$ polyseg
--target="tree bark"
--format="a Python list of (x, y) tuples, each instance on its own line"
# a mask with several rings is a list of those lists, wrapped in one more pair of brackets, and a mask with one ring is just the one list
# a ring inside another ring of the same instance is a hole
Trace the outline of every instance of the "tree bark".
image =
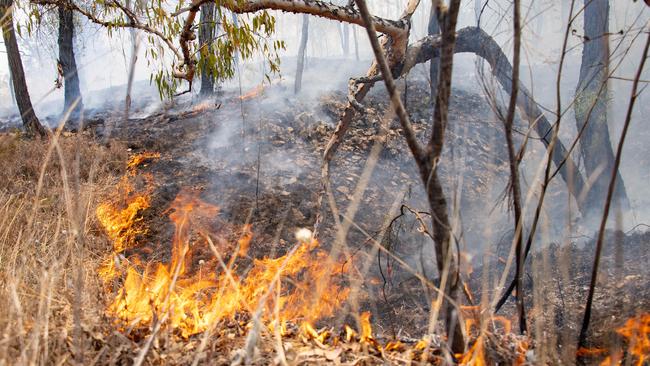
[(342, 46), (343, 54), (346, 58), (349, 54), (349, 29), (350, 25), (346, 23), (341, 23), (342, 31), (341, 35), (342, 39)]
[[(131, 97), (134, 78), (136, 64), (137, 62), (139, 46), (139, 42), (137, 36), (136, 29), (132, 28), (130, 29), (131, 43), (131, 49), (130, 62), (129, 64), (127, 86), (125, 100), (125, 120), (128, 120), (130, 112), (131, 104)], [(125, 3), (127, 9), (133, 9), (134, 14), (138, 9), (138, 5), (137, 1), (134, 2), (132, 7), (131, 1), (127, 0)]]
[[(576, 92), (574, 108), (576, 120), (576, 126), (579, 131), (584, 128), (580, 141), (580, 150), (584, 163), (586, 178), (594, 175), (598, 176), (589, 187), (584, 188), (588, 190), (584, 205), (589, 216), (600, 214), (605, 199), (615, 160), (612, 148), (608, 126), (607, 105), (608, 90), (609, 40), (608, 34), (609, 28), (609, 0), (584, 0), (584, 42), (579, 80)], [(623, 207), (629, 207), (625, 186), (618, 170), (613, 200), (614, 204)]]
[(299, 93), (301, 89), (302, 82), (302, 78), (304, 69), (305, 53), (308, 40), (309, 32), (309, 15), (305, 14), (304, 13), (303, 18), (301, 36), (300, 44), (297, 57), (297, 65), (295, 78), (294, 85), (294, 93)]
[(210, 71), (210, 58), (214, 56), (215, 49), (213, 43), (215, 38), (216, 28), (215, 14), (216, 4), (215, 2), (208, 2), (201, 5), (200, 12), (199, 39), (199, 44), (201, 48), (201, 58), (200, 62), (201, 66), (201, 79), (200, 96), (205, 97), (213, 96), (215, 89), (215, 77), (214, 73)]
[[(430, 62), (430, 71), (429, 69), (430, 76), (430, 90), (432, 103), (435, 105), (435, 103), (437, 96), (438, 74), (439, 66), (439, 58), (432, 58)], [(429, 19), (428, 28), (428, 34), (431, 36), (436, 36), (440, 34), (440, 28), (437, 17), (435, 11), (435, 6), (432, 2)]]
[(74, 38), (74, 34), (73, 11), (62, 4), (58, 6), (59, 26), (58, 42), (59, 50), (59, 60), (60, 66), (63, 73), (64, 83), (64, 105), (63, 114), (70, 112), (73, 117), (83, 110), (83, 104), (77, 67), (74, 52), (74, 48), (73, 44)]
[(13, 0), (0, 0), (0, 19), (3, 19), (2, 24), (3, 38), (7, 53), (9, 68), (11, 75), (16, 101), (22, 120), (24, 127), (28, 135), (35, 135), (46, 136), (47, 132), (35, 115), (27, 87), (21, 58), (14, 29), (12, 12), (13, 10)]
[(356, 27), (353, 27), (352, 30), (353, 37), (355, 49), (355, 60), (358, 61), (360, 60), (359, 49), (357, 32)]

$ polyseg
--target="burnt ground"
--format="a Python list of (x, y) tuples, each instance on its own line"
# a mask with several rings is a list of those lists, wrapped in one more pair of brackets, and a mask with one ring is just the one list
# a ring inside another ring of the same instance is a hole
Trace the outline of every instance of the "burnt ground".
[[(346, 101), (343, 93), (327, 93), (313, 100), (303, 100), (290, 95), (283, 85), (273, 85), (254, 98), (240, 101), (236, 94), (228, 92), (196, 109), (198, 102), (179, 102), (153, 114), (123, 121), (99, 114), (91, 130), (99, 139), (120, 140), (134, 152), (160, 152), (161, 158), (146, 162), (139, 171), (153, 174), (155, 182), (151, 208), (143, 212), (151, 230), (140, 242), (148, 248), (149, 259), (167, 260), (173, 228), (165, 213), (177, 194), (183, 190), (199, 192), (202, 199), (221, 207), (219, 219), (237, 227), (245, 223), (252, 224), (254, 235), (249, 256), (256, 257), (283, 254), (293, 245), (295, 229), (314, 225), (320, 176), (320, 156)], [(388, 258), (369, 255), (373, 240), (383, 237), (382, 245), (433, 281), (436, 277), (431, 242), (417, 230), (419, 225), (410, 214), (386, 226), (397, 215), (402, 204), (425, 212), (427, 208), (416, 169), (395, 121), (373, 172), (347, 240), (357, 263), (372, 262), (367, 277), (363, 307), (375, 314), (375, 328), (380, 337), (419, 338), (426, 328), (430, 302), (420, 281)], [(485, 253), (490, 268), (487, 289), (494, 289), (494, 278), (502, 272), (507, 249), (499, 249), (495, 239), (508, 235), (508, 215), (499, 220), (492, 217), (506, 209), (499, 201), (507, 184), (506, 150), (500, 139), (500, 125), (481, 95), (454, 89), (442, 176), (449, 197), (457, 197), (463, 229), (462, 251), (474, 254), (470, 286), (477, 299), (481, 296), (481, 256)], [(527, 285), (528, 304), (540, 305), (530, 317), (535, 324), (553, 329), (553, 344), (572, 344), (585, 298), (593, 253), (593, 240), (581, 240), (561, 247), (550, 245), (535, 255)], [(650, 234), (634, 233), (617, 237), (625, 245), (615, 246), (608, 242), (594, 314), (595, 341), (603, 345), (615, 326), (636, 312), (650, 309), (647, 248)], [(365, 102), (369, 112), (357, 117), (332, 166), (332, 186), (338, 208), (344, 212), (351, 200), (387, 105), (385, 92), (376, 87)], [(416, 129), (425, 139), (431, 114), (430, 101), (425, 82), (409, 84), (407, 106)], [(328, 207), (324, 207), (325, 220), (319, 238), (325, 247), (334, 241), (334, 219)], [(551, 190), (550, 207), (562, 198), (561, 189)], [(505, 315), (513, 315), (512, 304), (503, 309)]]

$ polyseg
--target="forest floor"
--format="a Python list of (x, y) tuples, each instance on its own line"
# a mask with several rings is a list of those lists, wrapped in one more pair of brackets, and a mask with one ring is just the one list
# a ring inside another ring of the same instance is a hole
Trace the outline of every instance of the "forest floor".
[[(149, 229), (137, 236), (137, 244), (123, 253), (124, 259), (135, 255), (149, 262), (170, 262), (175, 227), (168, 217), (171, 205), (180, 193), (190, 191), (219, 208), (219, 218), (235, 238), (244, 224), (251, 224), (253, 234), (248, 259), (281, 256), (292, 250), (296, 230), (313, 226), (320, 185), (321, 155), (346, 100), (342, 93), (324, 94), (315, 103), (289, 96), (280, 84), (251, 91), (257, 94), (243, 100), (234, 93), (224, 93), (216, 101), (176, 103), (150, 114), (135, 110), (127, 122), (108, 111), (91, 116), (92, 124), (81, 132), (64, 132), (61, 141), (81, 139), (92, 148), (87, 154), (105, 157), (97, 163), (106, 177), (103, 188), (88, 209), (118, 193), (110, 188), (125, 174), (126, 157), (144, 153), (160, 155), (139, 163), (133, 178), (134, 190), (149, 190), (150, 206), (138, 213)], [(413, 215), (395, 219), (407, 207), (420, 211), (428, 210), (414, 165), (396, 123), (392, 124), (362, 196), (347, 241), (354, 263), (370, 263), (361, 288), (359, 311), (372, 312), (373, 340), (357, 338), (347, 342), (314, 339), (297, 333), (284, 338), (284, 358), (291, 363), (407, 364), (423, 356), (422, 344), (431, 311), (432, 294), (415, 274), (372, 249), (377, 242), (433, 282), (437, 277), (432, 247)], [(441, 165), (444, 184), (462, 209), (464, 233), (463, 275), (470, 296), (463, 299), (468, 319), (479, 316), (481, 299), (492, 298), (508, 254), (508, 245), (481, 242), (484, 221), (507, 185), (506, 150), (500, 140), (500, 125), (480, 95), (455, 89), (450, 114), (451, 121), (444, 154), (455, 164)], [(483, 357), (491, 363), (563, 363), (574, 358), (576, 331), (579, 327), (593, 259), (593, 238), (578, 238), (565, 246), (548, 245), (534, 254), (525, 286), (531, 337), (515, 336), (517, 326), (510, 302), (502, 311), (506, 321), (488, 328), (484, 351), (474, 345), (465, 357)], [(628, 319), (650, 310), (650, 232), (633, 231), (609, 234), (595, 304), (591, 340), (596, 350), (593, 363), (620, 348), (625, 338), (614, 332)], [(147, 354), (148, 364), (188, 364), (201, 360), (214, 365), (244, 361), (248, 317), (222, 321), (206, 346), (200, 334), (185, 340), (162, 332)], [(381, 90), (371, 93), (365, 103), (368, 111), (354, 122), (333, 163), (331, 181), (337, 212), (346, 212), (354, 196), (387, 106), (385, 94)], [(97, 304), (110, 301), (96, 278), (84, 287), (97, 293), (84, 300), (95, 304), (94, 309), (85, 311), (83, 328), (87, 357), (100, 364), (124, 363), (136, 356), (147, 338), (142, 333), (118, 328)], [(431, 114), (426, 84), (419, 82), (409, 86), (406, 102), (417, 132), (425, 137)], [(67, 329), (51, 348), (50, 360), (60, 361), (66, 347), (70, 358), (75, 357), (74, 312), (66, 308), (67, 321), (55, 323)], [(96, 220), (91, 218), (92, 259), (85, 277), (93, 277), (101, 260), (112, 251)], [(282, 364), (275, 337), (262, 331), (254, 358), (260, 364)], [(336, 221), (348, 218), (342, 214), (334, 217), (327, 201), (321, 211), (326, 216), (318, 239), (326, 249), (336, 241)], [(316, 323), (317, 328), (340, 332), (345, 324), (355, 324), (347, 306), (326, 322)], [(429, 362), (440, 362), (442, 339), (429, 338)], [(494, 220), (491, 228), (500, 234), (507, 232), (508, 220)], [(551, 189), (549, 201), (561, 201), (561, 192)], [(0, 324), (8, 328), (15, 320), (12, 312)], [(37, 165), (31, 168), (28, 182), (39, 177)], [(401, 343), (393, 348), (379, 346), (398, 339)], [(30, 355), (4, 350), (21, 358)], [(15, 194), (8, 185), (7, 196)]]

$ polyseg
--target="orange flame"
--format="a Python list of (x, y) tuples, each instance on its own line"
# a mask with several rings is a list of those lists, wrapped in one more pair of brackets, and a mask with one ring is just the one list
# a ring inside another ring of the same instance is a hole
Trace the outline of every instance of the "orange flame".
[(245, 94), (240, 96), (239, 99), (242, 100), (246, 100), (255, 98), (263, 92), (265, 88), (264, 84), (260, 84), (250, 91)]
[(640, 366), (646, 363), (646, 361), (650, 360), (650, 313), (646, 313), (627, 320), (625, 324), (621, 328), (617, 329), (617, 333), (618, 333), (627, 339), (628, 345), (628, 353), (637, 359), (636, 365)]
[(151, 175), (144, 175), (146, 188), (143, 192), (136, 192), (130, 180), (130, 178), (135, 176), (137, 167), (147, 160), (156, 159), (160, 157), (160, 153), (152, 153), (146, 152), (132, 156), (127, 164), (127, 173), (120, 181), (117, 186), (117, 194), (115, 198), (99, 205), (96, 210), (96, 216), (105, 230), (109, 238), (113, 243), (113, 248), (116, 253), (120, 253), (126, 249), (133, 247), (137, 236), (146, 233), (146, 230), (142, 224), (138, 214), (149, 207), (150, 203), (149, 195), (153, 187), (151, 183), (153, 179)]
[(612, 354), (608, 355), (609, 349), (595, 347), (593, 348), (579, 348), (576, 353), (579, 357), (595, 358), (598, 357), (605, 357), (600, 364), (601, 366), (622, 365), (624, 360), (628, 365), (635, 361), (634, 365), (641, 366), (646, 364), (650, 358), (650, 313), (646, 313), (628, 319), (620, 328), (616, 329), (616, 332), (625, 338), (628, 347), (626, 354), (634, 358), (634, 360), (625, 360), (623, 356), (624, 354), (623, 349), (614, 350)]
[(194, 113), (197, 113), (209, 110), (215, 108), (215, 106), (213, 102), (209, 101), (204, 101), (192, 107), (191, 111)]
[[(255, 310), (261, 301), (267, 311), (263, 317), (270, 322), (274, 307), (280, 308), (281, 323), (287, 320), (312, 322), (332, 315), (347, 298), (349, 290), (340, 285), (338, 280), (346, 271), (341, 261), (332, 258), (320, 248), (316, 240), (301, 242), (287, 255), (276, 258), (255, 259), (251, 270), (243, 278), (236, 275), (236, 259), (247, 255), (252, 235), (250, 226), (244, 226), (241, 237), (234, 243), (213, 236), (202, 222), (218, 215), (218, 208), (200, 200), (195, 194), (181, 192), (171, 205), (169, 217), (175, 227), (171, 257), (168, 263), (143, 263), (134, 255), (120, 268), (119, 256), (115, 255), (98, 272), (106, 282), (123, 275), (124, 282), (106, 311), (125, 326), (149, 326), (157, 319), (165, 319), (165, 325), (177, 331), (184, 337), (204, 331), (212, 324), (237, 313)], [(136, 244), (138, 234), (145, 232), (139, 213), (149, 205), (150, 188), (139, 194), (134, 193), (127, 176), (120, 191), (127, 195), (125, 207), (121, 208), (112, 201), (98, 207), (97, 215), (113, 243), (116, 254)], [(199, 261), (200, 267), (194, 270), (193, 256), (197, 251), (208, 252), (207, 247), (213, 251), (213, 259)], [(145, 160), (135, 157), (129, 164), (129, 172)], [(278, 286), (282, 289), (278, 298), (266, 295)], [(328, 336), (316, 333), (315, 339), (324, 340)], [(226, 264), (227, 255), (222, 253), (233, 253)], [(236, 247), (232, 251), (225, 247)], [(218, 243), (218, 249), (212, 242)]]

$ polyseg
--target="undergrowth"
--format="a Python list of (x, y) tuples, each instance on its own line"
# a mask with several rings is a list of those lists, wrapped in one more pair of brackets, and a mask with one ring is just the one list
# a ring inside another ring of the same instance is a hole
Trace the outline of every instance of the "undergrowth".
[(103, 234), (94, 214), (95, 206), (112, 193), (112, 189), (124, 171), (127, 154), (126, 148), (118, 144), (102, 145), (85, 135), (55, 136), (47, 140), (27, 140), (16, 134), (5, 134), (0, 136), (0, 364), (63, 364), (93, 358), (92, 336), (87, 333), (103, 316), (104, 300), (100, 285), (94, 273), (104, 254), (110, 250), (110, 244)]

